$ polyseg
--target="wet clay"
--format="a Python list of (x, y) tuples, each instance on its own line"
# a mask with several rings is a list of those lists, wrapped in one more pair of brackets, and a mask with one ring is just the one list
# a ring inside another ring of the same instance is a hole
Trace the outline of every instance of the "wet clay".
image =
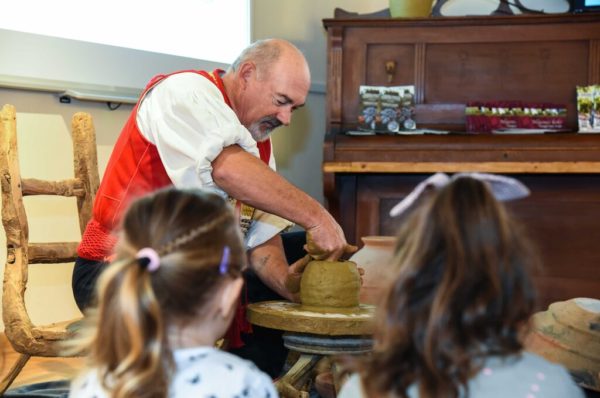
[(302, 306), (309, 308), (348, 308), (359, 306), (360, 283), (360, 276), (357, 269), (356, 263), (349, 261), (311, 261), (306, 267), (301, 280), (301, 286), (300, 295)]

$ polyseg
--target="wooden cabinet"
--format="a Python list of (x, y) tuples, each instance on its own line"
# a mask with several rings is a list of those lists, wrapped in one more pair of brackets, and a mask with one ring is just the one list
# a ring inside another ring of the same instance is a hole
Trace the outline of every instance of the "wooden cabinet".
[[(477, 100), (517, 100), (567, 104), (569, 129), (577, 131), (575, 86), (600, 83), (600, 14), (579, 15), (437, 18), (406, 20), (348, 17), (323, 20), (328, 33), (327, 130), (324, 146), (324, 189), (329, 208), (342, 225), (350, 242), (360, 243), (360, 236), (395, 234), (397, 220), (387, 217), (388, 211), (418, 183), (434, 172), (480, 171), (513, 174), (530, 187), (533, 193), (529, 198), (509, 203), (508, 207), (523, 221), (538, 247), (544, 261), (544, 268), (535, 276), (541, 292), (540, 305), (577, 296), (600, 297), (600, 191), (600, 135), (571, 133), (532, 135), (468, 135), (460, 132), (465, 130), (465, 102)], [(358, 87), (364, 85), (415, 85), (416, 119), (419, 126), (449, 130), (455, 133), (450, 135), (394, 136), (346, 136), (344, 132), (355, 127), (358, 111)], [(391, 74), (384, 64), (392, 62), (395, 67)]]

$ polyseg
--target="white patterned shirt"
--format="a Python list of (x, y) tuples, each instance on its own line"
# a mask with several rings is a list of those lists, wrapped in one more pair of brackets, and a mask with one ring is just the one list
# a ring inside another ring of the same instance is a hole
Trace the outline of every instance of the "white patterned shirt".
[[(278, 396), (270, 377), (258, 369), (253, 363), (221, 350), (211, 347), (197, 347), (177, 350), (174, 355), (176, 371), (170, 387), (169, 398), (277, 398)], [(90, 370), (73, 381), (71, 385), (70, 398), (109, 398), (110, 394), (103, 389), (98, 379), (96, 370)]]

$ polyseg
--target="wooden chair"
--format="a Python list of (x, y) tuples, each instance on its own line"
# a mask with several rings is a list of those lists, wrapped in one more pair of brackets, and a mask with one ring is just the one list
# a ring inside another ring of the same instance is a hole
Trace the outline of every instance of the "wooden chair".
[(90, 114), (76, 113), (72, 119), (72, 131), (75, 178), (58, 181), (49, 181), (30, 178), (21, 179), (18, 155), (15, 106), (5, 105), (0, 111), (0, 175), (2, 202), (2, 222), (6, 233), (7, 251), (2, 297), (3, 320), (7, 339), (20, 356), (7, 375), (0, 383), (0, 396), (7, 389), (32, 356), (52, 357), (63, 356), (61, 342), (73, 335), (73, 320), (54, 323), (42, 326), (34, 325), (30, 319), (25, 303), (24, 296), (27, 285), (29, 263), (66, 263), (74, 261), (78, 242), (30, 243), (28, 222), (22, 196), (33, 195), (57, 195), (67, 197), (76, 197), (80, 229), (82, 233), (91, 216), (93, 200), (99, 185), (95, 132)]

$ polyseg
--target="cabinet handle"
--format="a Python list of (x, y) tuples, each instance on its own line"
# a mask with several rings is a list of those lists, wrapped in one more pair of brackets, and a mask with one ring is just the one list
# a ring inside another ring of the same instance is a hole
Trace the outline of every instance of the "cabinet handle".
[(388, 83), (392, 83), (396, 70), (396, 62), (391, 60), (385, 62), (385, 70), (387, 75), (387, 79)]

